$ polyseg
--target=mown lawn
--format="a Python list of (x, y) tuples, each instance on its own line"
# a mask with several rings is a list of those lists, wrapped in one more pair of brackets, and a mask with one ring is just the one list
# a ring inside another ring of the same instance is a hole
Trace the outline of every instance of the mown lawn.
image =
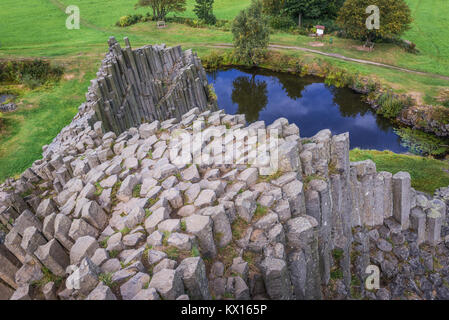
[(389, 151), (363, 150), (359, 149), (354, 149), (350, 151), (350, 161), (361, 161), (370, 159), (376, 163), (377, 171), (386, 171), (394, 174), (401, 171), (406, 171), (410, 173), (412, 180), (412, 187), (417, 190), (431, 194), (433, 194), (437, 188), (449, 185), (449, 163), (442, 161), (424, 157), (409, 155), (401, 155), (393, 153)]

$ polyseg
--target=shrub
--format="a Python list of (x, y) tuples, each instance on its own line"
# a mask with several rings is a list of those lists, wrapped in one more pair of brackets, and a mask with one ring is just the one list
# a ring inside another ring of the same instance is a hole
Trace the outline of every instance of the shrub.
[(377, 109), (377, 113), (382, 115), (387, 118), (395, 118), (399, 116), (404, 107), (411, 106), (412, 102), (409, 97), (399, 97), (388, 90), (386, 93), (382, 93), (378, 99), (379, 108)]
[(339, 88), (357, 84), (358, 78), (358, 77), (353, 75), (349, 73), (345, 70), (331, 67), (327, 67), (323, 72), (322, 76), (325, 76), (325, 84), (327, 85), (331, 85)]
[(22, 83), (26, 85), (28, 88), (33, 89), (34, 89), (42, 85), (43, 83), (38, 79), (34, 78), (33, 79), (31, 75), (27, 74), (25, 74), (22, 79)]
[(297, 26), (296, 22), (290, 17), (288, 16), (273, 16), (269, 17), (269, 24), (271, 28), (279, 30), (287, 31), (293, 28), (296, 28)]
[(48, 61), (40, 59), (33, 60), (16, 60), (0, 61), (0, 82), (19, 84), (24, 84), (31, 88), (34, 88), (43, 84), (49, 81), (58, 81), (61, 77), (64, 71), (62, 67), (58, 66), (52, 66)]
[(146, 20), (141, 14), (134, 14), (136, 15), (132, 15), (122, 16), (116, 24), (117, 26), (122, 27), (126, 27), (137, 23)]

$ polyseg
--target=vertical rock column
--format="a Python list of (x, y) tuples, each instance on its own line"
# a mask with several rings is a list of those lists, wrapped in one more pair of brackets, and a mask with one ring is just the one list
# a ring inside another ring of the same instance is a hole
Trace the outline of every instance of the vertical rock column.
[(367, 161), (363, 161), (352, 163), (351, 165), (356, 168), (358, 180), (360, 183), (360, 192), (358, 192), (360, 208), (361, 218), (361, 224), (367, 226), (376, 226), (376, 221), (375, 214), (376, 216), (374, 193), (374, 181), (376, 173), (376, 167), (374, 162), (370, 160), (365, 160)]
[(208, 109), (216, 109), (216, 104), (210, 96), (206, 74), (197, 56), (190, 50), (182, 51), (180, 46), (168, 48), (164, 45), (147, 46), (133, 50), (130, 45), (129, 40), (125, 38), (125, 48), (121, 48), (115, 38), (111, 37), (108, 42), (109, 46), (109, 52), (103, 61), (97, 76), (88, 89), (86, 107), (80, 114), (89, 114), (91, 125), (101, 120), (106, 131), (112, 131), (118, 134), (129, 128), (139, 126), (142, 122), (175, 118), (180, 120), (182, 115), (196, 107), (202, 112)]
[(410, 220), (411, 200), (411, 178), (409, 173), (405, 172), (398, 172), (392, 177), (393, 183), (393, 216), (401, 225), (401, 230), (407, 230), (410, 225)]
[(426, 211), (426, 241), (431, 245), (438, 245), (441, 241), (441, 230), (443, 222), (445, 218), (446, 212), (446, 204), (442, 201), (438, 199), (433, 200), (429, 201), (429, 207)]
[(307, 200), (310, 200), (310, 205), (306, 206), (307, 214), (315, 218), (318, 223), (318, 244), (319, 256), (320, 276), (323, 284), (328, 284), (330, 277), (330, 270), (332, 242), (331, 236), (332, 220), (331, 222), (332, 204), (329, 187), (325, 181), (316, 179), (310, 182), (309, 185), (309, 190), (307, 190)]
[(354, 251), (355, 249), (353, 265), (355, 269), (356, 274), (355, 276), (359, 278), (361, 284), (360, 288), (362, 295), (364, 295), (365, 287), (365, 282), (367, 275), (365, 271), (367, 267), (370, 263), (370, 240), (368, 235), (364, 229), (357, 231), (354, 235)]
[(351, 221), (352, 227), (362, 226), (362, 217), (363, 201), (361, 184), (358, 180), (357, 175), (357, 167), (351, 164), (350, 169), (350, 191), (352, 198), (352, 206)]
[(318, 223), (314, 217), (303, 215), (292, 219), (287, 222), (287, 243), (290, 250), (288, 258), (288, 268), (290, 272), (290, 277), (295, 295), (297, 299), (313, 300), (322, 298), (321, 289), (321, 281), (319, 263), (318, 236), (319, 230)]
[(340, 261), (340, 267), (343, 273), (343, 277), (346, 288), (349, 288), (351, 281), (351, 257), (352, 237), (353, 203), (353, 196), (351, 188), (351, 174), (349, 156), (350, 141), (348, 132), (343, 134), (337, 135), (332, 138), (331, 147), (330, 177), (332, 200), (332, 239), (333, 249), (336, 248), (343, 250), (343, 255)]
[(17, 289), (17, 285), (15, 282), (15, 275), (18, 270), (20, 266), (20, 262), (6, 249), (3, 244), (0, 244), (0, 279), (4, 281), (8, 285), (12, 288)]

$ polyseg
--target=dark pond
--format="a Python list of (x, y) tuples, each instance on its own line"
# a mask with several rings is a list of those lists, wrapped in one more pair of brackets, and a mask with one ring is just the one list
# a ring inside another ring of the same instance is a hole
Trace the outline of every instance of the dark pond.
[(208, 82), (213, 83), (218, 100), (219, 107), (224, 109), (229, 114), (245, 114), (248, 122), (264, 120), (267, 125), (280, 117), (285, 117), (292, 123), (298, 124), (302, 137), (311, 137), (321, 130), (326, 128), (331, 130), (333, 134), (350, 133), (351, 148), (359, 147), (365, 149), (389, 150), (399, 153), (408, 152), (407, 148), (402, 146), (400, 138), (394, 133), (392, 124), (387, 120), (377, 115), (366, 103), (362, 102), (361, 96), (346, 88), (337, 88), (325, 85), (321, 78), (309, 77), (299, 77), (292, 75), (261, 70), (248, 70), (228, 69), (208, 73)]

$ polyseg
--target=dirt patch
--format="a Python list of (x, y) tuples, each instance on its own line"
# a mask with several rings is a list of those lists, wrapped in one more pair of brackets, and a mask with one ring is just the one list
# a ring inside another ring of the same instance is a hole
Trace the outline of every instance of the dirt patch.
[(65, 79), (63, 80), (72, 80), (76, 77), (75, 76), (74, 74), (65, 74), (63, 78)]
[(308, 45), (314, 47), (323, 47), (324, 45), (324, 43), (323, 42), (319, 42), (315, 41), (316, 42), (309, 42)]
[(370, 50), (371, 49), (362, 45), (359, 46), (350, 46), (353, 48), (359, 51), (369, 52), (374, 51), (374, 49)]
[(412, 91), (407, 93), (409, 95), (414, 99), (416, 104), (418, 105), (422, 105), (424, 104), (423, 97), (423, 93), (421, 92)]

